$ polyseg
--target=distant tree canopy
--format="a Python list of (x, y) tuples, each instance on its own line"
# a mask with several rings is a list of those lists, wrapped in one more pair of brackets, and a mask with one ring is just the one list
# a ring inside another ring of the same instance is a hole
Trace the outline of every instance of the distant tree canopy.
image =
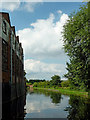
[(84, 89), (88, 90), (90, 88), (89, 83), (90, 85), (90, 76), (89, 78), (90, 70), (90, 36), (89, 31), (90, 33), (89, 28), (89, 20), (88, 7), (90, 7), (90, 3), (88, 3), (82, 7), (80, 7), (80, 9), (77, 13), (73, 13), (70, 17), (70, 20), (65, 24), (64, 29), (63, 35), (64, 39), (64, 49), (68, 56), (69, 56), (70, 60), (70, 62), (67, 62), (67, 67), (68, 73), (64, 76), (69, 79), (70, 84), (70, 88), (73, 89), (73, 88), (80, 89)]
[[(54, 87), (54, 88), (62, 86), (61, 85), (61, 79), (59, 75), (55, 75), (50, 78), (53, 79), (49, 81), (41, 80), (38, 81), (36, 80), (32, 81), (35, 83), (33, 83), (34, 87), (38, 87), (47, 88)], [(31, 81), (32, 80), (28, 81), (31, 82)]]
[(60, 85), (61, 81), (61, 77), (59, 75), (55, 75), (51, 77), (52, 80), (51, 81), (53, 85)]
[(46, 79), (41, 80), (39, 79), (31, 79), (27, 82), (33, 84), (36, 82), (37, 83), (46, 81), (44, 80)]

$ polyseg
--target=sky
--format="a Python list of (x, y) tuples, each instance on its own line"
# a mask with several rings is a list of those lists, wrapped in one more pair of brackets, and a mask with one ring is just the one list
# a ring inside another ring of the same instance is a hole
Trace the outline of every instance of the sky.
[(59, 1), (61, 0), (53, 0), (48, 2), (43, 0), (33, 0), (33, 2), (30, 0), (22, 0), (24, 1), (16, 0), (14, 2), (11, 0), (2, 0), (4, 1), (0, 3), (0, 11), (7, 12), (9, 13), (10, 17), (11, 25), (14, 26), (15, 26), (16, 34), (17, 35), (19, 36), (19, 40), (22, 44), (24, 51), (24, 68), (27, 74), (26, 76), (28, 80), (31, 79), (42, 79), (51, 80), (51, 77), (54, 75), (58, 75), (62, 78), (61, 79), (65, 80), (67, 79), (62, 76), (67, 73), (66, 66), (66, 62), (69, 62), (69, 58), (64, 51), (63, 46), (63, 38), (62, 34), (63, 30), (63, 25), (65, 25), (71, 13), (75, 11), (76, 13), (79, 9), (80, 5), (84, 4), (86, 3), (82, 3), (81, 0), (70, 2), (70, 0), (62, 2)]

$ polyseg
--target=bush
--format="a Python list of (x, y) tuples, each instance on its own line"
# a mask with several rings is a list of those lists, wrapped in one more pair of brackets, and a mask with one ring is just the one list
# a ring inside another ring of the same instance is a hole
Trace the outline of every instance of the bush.
[(33, 87), (37, 87), (39, 85), (35, 82), (33, 85)]
[(61, 83), (61, 87), (69, 87), (69, 81), (67, 79), (66, 81), (62, 81)]

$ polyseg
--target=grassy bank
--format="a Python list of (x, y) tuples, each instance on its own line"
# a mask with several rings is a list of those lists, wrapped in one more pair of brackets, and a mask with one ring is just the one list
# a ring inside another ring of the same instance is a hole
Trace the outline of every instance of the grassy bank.
[(85, 92), (73, 90), (64, 88), (46, 88), (34, 87), (35, 89), (44, 90), (51, 91), (58, 92), (68, 95), (73, 95), (80, 96), (88, 98), (88, 92)]

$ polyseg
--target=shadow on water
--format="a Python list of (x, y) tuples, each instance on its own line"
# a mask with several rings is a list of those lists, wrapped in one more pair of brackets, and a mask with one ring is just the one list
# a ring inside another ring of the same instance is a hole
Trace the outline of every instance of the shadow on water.
[(90, 118), (90, 101), (86, 99), (84, 99), (80, 97), (74, 96), (70, 96), (70, 100), (69, 101), (70, 107), (67, 108), (66, 106), (66, 109), (69, 113), (68, 117), (67, 115), (68, 120), (89, 120)]
[(20, 120), (18, 119), (23, 120), (24, 120), (25, 114), (26, 114), (25, 111), (24, 106), (26, 103), (26, 101), (25, 96), (21, 96), (23, 97), (19, 97), (19, 98), (7, 103), (2, 104), (2, 120)]

